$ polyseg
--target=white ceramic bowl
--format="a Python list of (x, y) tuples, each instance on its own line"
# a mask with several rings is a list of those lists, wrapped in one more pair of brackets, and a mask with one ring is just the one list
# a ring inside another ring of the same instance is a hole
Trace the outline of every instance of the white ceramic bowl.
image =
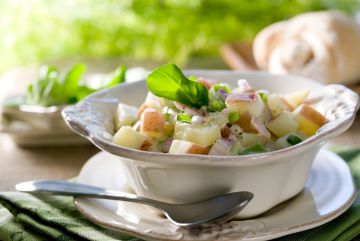
[(113, 117), (118, 103), (122, 102), (131, 105), (138, 106), (143, 102), (147, 92), (145, 81), (126, 84), (106, 90), (95, 93), (76, 105), (65, 108), (63, 112), (63, 116), (69, 126), (75, 131), (88, 139), (101, 149), (118, 156), (127, 158), (121, 160), (127, 171), (132, 188), (140, 195), (167, 202), (176, 203), (198, 201), (221, 193), (246, 190), (254, 193), (254, 198), (241, 213), (241, 217), (250, 217), (258, 215), (299, 193), (303, 188), (313, 161), (323, 142), (345, 131), (352, 123), (359, 105), (359, 96), (342, 85), (332, 85), (326, 86), (311, 80), (302, 77), (287, 75), (274, 75), (262, 72), (210, 71), (195, 70), (185, 72), (189, 75), (200, 76), (224, 82), (234, 86), (239, 78), (246, 78), (255, 89), (265, 89), (277, 93), (285, 93), (302, 89), (308, 89), (312, 92), (310, 98), (318, 99), (315, 105), (316, 109), (326, 116), (329, 122), (318, 131), (316, 135), (297, 145), (286, 149), (266, 153), (241, 156), (170, 155), (172, 154), (146, 152), (122, 147), (112, 143), (114, 131)]
[(18, 106), (0, 106), (0, 133), (4, 133), (9, 135), (17, 145), (24, 147), (56, 146), (71, 145), (90, 145), (89, 141), (71, 131), (62, 119), (61, 112), (64, 106), (56, 106), (46, 107), (23, 105)]

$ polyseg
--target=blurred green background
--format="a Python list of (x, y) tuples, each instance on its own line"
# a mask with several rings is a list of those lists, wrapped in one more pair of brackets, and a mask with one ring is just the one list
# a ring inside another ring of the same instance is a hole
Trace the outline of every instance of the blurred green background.
[(16, 66), (40, 63), (62, 59), (88, 58), (93, 59), (127, 56), (136, 59), (150, 59), (154, 61), (171, 61), (183, 66), (191, 56), (216, 56), (221, 43), (230, 41), (249, 40), (254, 37), (259, 30), (271, 23), (307, 11), (326, 9), (338, 9), (354, 15), (360, 8), (359, 0), (246, 0), (242, 1), (228, 0), (103, 0), (5, 0), (0, 2), (0, 52), (1, 56), (0, 71)]

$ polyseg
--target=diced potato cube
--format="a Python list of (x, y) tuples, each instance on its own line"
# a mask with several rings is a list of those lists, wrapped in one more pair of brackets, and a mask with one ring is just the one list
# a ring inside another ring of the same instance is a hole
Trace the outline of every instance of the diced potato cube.
[(259, 117), (263, 112), (263, 110), (265, 106), (259, 95), (255, 93), (242, 93), (238, 94), (230, 94), (226, 99), (226, 104), (227, 108), (231, 111), (235, 111), (239, 113), (241, 115), (246, 112), (249, 112), (251, 116)]
[(184, 122), (177, 121), (175, 124), (174, 131), (174, 138), (176, 139), (181, 139), (179, 138), (175, 138), (177, 137), (181, 137), (186, 130), (192, 126), (193, 126), (192, 124)]
[(241, 113), (239, 120), (235, 123), (238, 124), (245, 132), (252, 133), (257, 133), (257, 131), (254, 127), (251, 122), (252, 118), (251, 114), (247, 111), (242, 114)]
[(217, 140), (221, 138), (221, 131), (219, 127), (215, 125), (209, 125), (211, 126), (203, 125), (199, 128), (195, 127), (189, 129), (186, 140), (190, 141), (202, 146), (206, 147), (214, 144)]
[(307, 118), (303, 116), (297, 114), (296, 119), (298, 122), (300, 127), (298, 128), (301, 130), (309, 137), (315, 134), (320, 127), (320, 126), (315, 123)]
[(276, 94), (270, 94), (269, 96), (268, 94), (267, 104), (271, 111), (273, 117), (275, 117), (279, 115), (285, 111), (290, 111), (292, 110), (288, 104), (286, 103), (282, 97)]
[(143, 113), (141, 117), (141, 124), (140, 128), (141, 132), (161, 132), (163, 131), (164, 123), (164, 114), (153, 109), (149, 108), (143, 112)]
[(278, 149), (283, 149), (291, 146), (292, 145), (287, 142), (287, 138), (289, 134), (287, 135), (286, 135), (276, 140), (274, 144), (274, 148), (280, 150)]
[(210, 146), (210, 145), (214, 144), (216, 140), (221, 139), (221, 133), (220, 128), (216, 125), (202, 125), (196, 124), (192, 125), (192, 124), (181, 123), (177, 122), (175, 126), (174, 135), (174, 139), (184, 140), (192, 142), (204, 147)]
[(226, 140), (217, 140), (213, 146), (211, 148), (209, 152), (209, 155), (220, 156), (225, 156), (230, 154), (231, 146), (232, 148), (232, 143)]
[(301, 138), (303, 140), (307, 139), (308, 137), (302, 130), (298, 130), (295, 134)]
[(162, 112), (163, 106), (163, 100), (160, 98), (154, 95), (150, 92), (148, 92), (148, 94), (145, 100), (145, 101), (140, 107), (137, 113), (137, 118), (140, 118), (142, 114), (146, 109), (150, 108), (160, 112)]
[(251, 133), (246, 133), (246, 132), (241, 134), (240, 139), (242, 146), (246, 148), (258, 143), (265, 144), (266, 142), (266, 138), (263, 136), (257, 134)]
[(116, 115), (115, 116), (115, 120), (116, 130), (123, 126), (130, 126), (134, 124), (136, 122), (137, 118), (137, 108), (126, 104), (120, 103), (119, 102), (117, 109)]
[(294, 132), (298, 129), (299, 125), (292, 113), (288, 112), (283, 112), (273, 120), (266, 125), (267, 128), (274, 134), (279, 137), (281, 137), (289, 133)]
[(145, 139), (141, 147), (140, 146), (140, 150), (147, 151), (151, 150), (150, 149), (153, 145), (153, 144), (150, 140), (146, 139)]
[(143, 113), (141, 116), (140, 128), (140, 132), (150, 137), (155, 138), (159, 138), (163, 136), (164, 135), (163, 130), (164, 132), (164, 115), (163, 113), (151, 108), (147, 108)]
[(299, 91), (285, 95), (284, 94), (284, 99), (291, 108), (294, 109), (301, 105), (308, 96), (310, 92), (308, 91), (310, 90), (303, 90)]
[(240, 137), (240, 135), (245, 131), (237, 124), (233, 124), (230, 128), (230, 136), (232, 135), (236, 137)]
[(307, 136), (311, 136), (315, 134), (318, 129), (326, 123), (326, 118), (320, 113), (310, 106), (306, 104), (303, 104), (297, 108), (294, 112), (295, 117), (300, 126), (299, 129), (304, 132)]
[(220, 129), (226, 125), (229, 121), (228, 116), (228, 114), (225, 114), (221, 112), (210, 112), (206, 118), (205, 116), (204, 122), (209, 123), (212, 125), (217, 125)]
[(164, 134), (168, 136), (172, 136), (174, 131), (175, 124), (173, 122), (169, 121), (165, 121), (164, 124), (163, 130)]
[(139, 133), (129, 126), (124, 126), (119, 129), (119, 131), (114, 135), (114, 139), (113, 142), (118, 145), (130, 148), (136, 149), (140, 149), (144, 142), (146, 138), (141, 134)]
[(170, 154), (203, 154), (205, 155), (209, 153), (209, 148), (201, 146), (191, 142), (182, 140), (173, 140), (169, 151)]
[(147, 107), (152, 108), (158, 111), (161, 111), (163, 107), (162, 101), (161, 99), (150, 92), (148, 92), (147, 96), (144, 103)]
[(239, 141), (240, 142), (236, 142), (230, 149), (230, 150), (229, 154), (232, 155), (238, 155), (241, 150), (243, 147), (241, 142)]
[(266, 104), (261, 115), (258, 117), (260, 121), (261, 120), (263, 123), (267, 123), (271, 121), (272, 120), (272, 116), (273, 116), (271, 111), (269, 107)]
[(245, 132), (250, 133), (258, 133), (263, 136), (269, 138), (271, 137), (271, 133), (267, 130), (264, 124), (260, 118), (254, 117), (249, 114), (249, 112), (244, 112), (240, 117), (240, 119), (235, 123), (238, 124)]
[(140, 119), (143, 112), (148, 108), (149, 108), (151, 107), (147, 106), (144, 102), (139, 108), (137, 112), (137, 118)]

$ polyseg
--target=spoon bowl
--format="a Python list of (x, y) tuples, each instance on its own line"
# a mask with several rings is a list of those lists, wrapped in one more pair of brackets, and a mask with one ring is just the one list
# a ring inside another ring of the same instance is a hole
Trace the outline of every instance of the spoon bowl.
[(253, 194), (245, 191), (239, 192), (228, 193), (197, 202), (182, 204), (172, 204), (138, 196), (134, 194), (117, 191), (109, 190), (99, 187), (59, 180), (38, 180), (34, 181), (23, 182), (16, 185), (16, 190), (29, 193), (44, 193), (69, 196), (97, 198), (134, 202), (149, 205), (162, 210), (167, 218), (175, 224), (184, 227), (191, 227), (210, 222), (222, 222), (231, 218), (244, 208), (250, 201), (253, 197)]
[(185, 204), (170, 204), (166, 203), (167, 207), (162, 208), (167, 218), (179, 226), (195, 226), (203, 223), (214, 222), (214, 221), (218, 222), (227, 220), (235, 215), (247, 205), (254, 195), (252, 193), (243, 191), (245, 192), (237, 192), (229, 193), (213, 197), (209, 199), (203, 201)]

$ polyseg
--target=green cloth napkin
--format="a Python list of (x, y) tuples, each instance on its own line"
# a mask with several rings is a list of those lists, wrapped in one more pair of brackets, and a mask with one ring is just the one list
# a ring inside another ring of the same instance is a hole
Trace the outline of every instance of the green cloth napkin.
[[(71, 197), (67, 197), (43, 195), (34, 196), (29, 194), (14, 192), (2, 192), (0, 196), (0, 240), (7, 241), (22, 240), (26, 241), (41, 240), (59, 240), (63, 241), (74, 240), (92, 240), (96, 241), (117, 240), (129, 240), (134, 241), (141, 240), (126, 234), (109, 230), (94, 224), (84, 218), (75, 208)], [(350, 209), (342, 215), (329, 223), (313, 229), (283, 237), (277, 240), (306, 241), (328, 241), (335, 240), (340, 241), (351, 240), (360, 234), (360, 195), (358, 199)], [(337, 150), (336, 152), (347, 161), (352, 171), (357, 188), (360, 189), (360, 149), (354, 149), (350, 150)]]

